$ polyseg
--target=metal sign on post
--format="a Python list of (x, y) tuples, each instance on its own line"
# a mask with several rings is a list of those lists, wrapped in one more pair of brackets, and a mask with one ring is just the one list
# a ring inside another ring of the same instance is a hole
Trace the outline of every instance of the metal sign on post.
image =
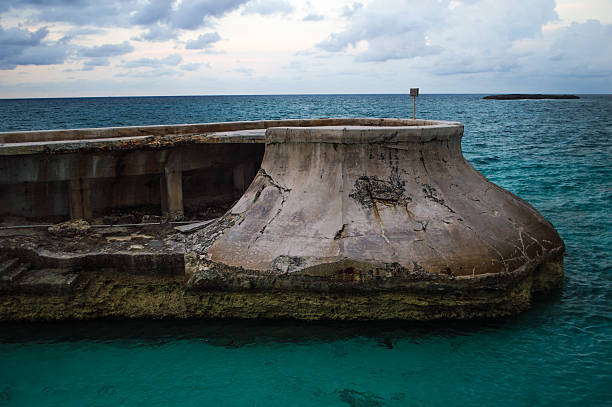
[(413, 99), (413, 120), (415, 120), (416, 106), (416, 98), (419, 94), (419, 88), (410, 88), (410, 95)]

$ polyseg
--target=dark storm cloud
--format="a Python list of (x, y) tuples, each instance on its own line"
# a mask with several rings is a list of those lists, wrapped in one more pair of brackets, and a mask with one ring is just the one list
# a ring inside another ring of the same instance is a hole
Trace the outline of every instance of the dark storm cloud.
[(44, 65), (59, 64), (63, 63), (68, 54), (68, 47), (62, 43), (45, 42), (44, 40), (48, 34), (48, 30), (44, 28), (34, 31), (17, 28), (13, 28), (5, 29), (0, 25), (0, 70), (9, 70), (14, 68), (19, 65)]
[(189, 30), (198, 28), (206, 22), (212, 17), (220, 17), (225, 14), (238, 8), (250, 0), (187, 0), (180, 3), (177, 9), (170, 15), (170, 25), (176, 28), (185, 29)]
[(11, 10), (26, 10), (32, 13), (32, 19), (41, 22), (64, 22), (76, 25), (111, 26), (128, 27), (134, 25), (146, 28), (150, 25), (160, 24), (175, 29), (192, 30), (204, 25), (212, 18), (218, 18), (248, 2), (248, 0), (189, 0), (177, 1), (149, 0), (144, 2), (135, 0), (9, 0), (0, 7), (0, 12)]
[(44, 22), (65, 22), (79, 26), (89, 24), (97, 26), (122, 26), (127, 23), (129, 14), (135, 10), (138, 6), (137, 0), (116, 0), (112, 1), (80, 0), (9, 0), (5, 10), (11, 9), (20, 11), (27, 10), (32, 13), (32, 17), (35, 21)]
[(165, 0), (150, 0), (149, 2), (135, 12), (131, 19), (134, 24), (141, 25), (148, 25), (157, 23), (166, 20), (172, 11), (172, 2)]

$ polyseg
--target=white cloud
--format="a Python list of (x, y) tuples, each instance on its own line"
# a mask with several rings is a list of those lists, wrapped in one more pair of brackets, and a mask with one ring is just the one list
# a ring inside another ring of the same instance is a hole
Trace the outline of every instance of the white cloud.
[(133, 51), (135, 48), (126, 41), (122, 43), (118, 44), (106, 44), (98, 46), (88, 47), (82, 48), (79, 53), (81, 56), (91, 58), (119, 56)]
[(116, 44), (104, 44), (99, 46), (83, 47), (78, 51), (78, 56), (88, 58), (84, 61), (83, 70), (91, 70), (97, 67), (110, 65), (110, 61), (109, 58), (127, 54), (133, 51), (134, 47), (127, 42)]
[(129, 61), (125, 61), (121, 66), (128, 68), (139, 68), (143, 67), (150, 68), (158, 68), (162, 66), (176, 66), (182, 62), (182, 57), (177, 54), (173, 54), (167, 56), (163, 58), (143, 58), (135, 60)]
[(195, 71), (199, 69), (201, 67), (211, 68), (211, 65), (208, 63), (188, 63), (180, 66), (180, 70), (181, 69), (185, 71)]
[(159, 23), (155, 23), (148, 26), (146, 32), (139, 36), (134, 39), (141, 41), (161, 42), (170, 40), (178, 38), (179, 32), (172, 28), (167, 25), (163, 25)]
[(324, 16), (320, 14), (312, 13), (310, 13), (303, 18), (302, 21), (319, 21), (324, 20)]
[(342, 12), (342, 16), (349, 18), (359, 11), (363, 8), (363, 4), (358, 2), (354, 2), (353, 4), (344, 6)]
[(215, 43), (221, 40), (221, 38), (217, 32), (207, 32), (209, 33), (202, 34), (196, 39), (192, 40), (188, 40), (185, 46), (186, 49), (208, 49), (212, 47)]
[(292, 5), (288, 1), (282, 0), (251, 0), (243, 7), (242, 12), (244, 14), (253, 14), (266, 15), (279, 14), (286, 15), (292, 13), (294, 9)]
[(318, 44), (318, 47), (326, 51), (333, 52), (343, 51), (363, 41), (367, 42), (367, 48), (356, 56), (359, 61), (383, 61), (394, 59), (411, 58), (439, 53), (438, 47), (428, 44), (426, 40), (427, 30), (431, 27), (439, 27), (444, 18), (435, 10), (440, 1), (425, 1), (415, 4), (411, 4), (398, 0), (378, 0), (361, 9), (355, 9), (349, 24), (344, 30), (330, 35), (328, 39)]

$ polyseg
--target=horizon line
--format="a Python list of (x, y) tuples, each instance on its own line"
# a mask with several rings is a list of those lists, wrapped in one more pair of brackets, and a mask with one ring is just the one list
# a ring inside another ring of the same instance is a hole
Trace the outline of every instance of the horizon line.
[[(379, 95), (401, 95), (410, 96), (408, 92), (386, 93), (369, 93), (281, 93), (259, 94), (255, 93), (251, 94), (247, 93), (243, 94), (205, 94), (161, 95), (129, 95), (107, 96), (46, 96), (24, 97), (12, 97), (4, 98), (0, 97), (0, 100), (15, 100), (38, 99), (66, 99), (111, 98), (143, 98), (166, 97), (196, 97), (241, 96), (351, 96), (370, 95), (374, 96)], [(478, 92), (456, 93), (430, 92), (432, 93), (420, 93), (420, 96), (429, 95), (491, 95), (514, 94), (524, 94), (528, 95), (535, 94), (558, 95), (566, 95), (570, 94), (581, 95), (612, 95), (612, 93), (598, 92), (575, 93), (559, 92), (535, 92), (531, 93), (515, 92)]]

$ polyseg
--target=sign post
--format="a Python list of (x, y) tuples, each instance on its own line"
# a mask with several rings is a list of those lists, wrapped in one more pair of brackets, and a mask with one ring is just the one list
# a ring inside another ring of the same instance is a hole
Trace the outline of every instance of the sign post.
[(419, 94), (419, 88), (410, 88), (410, 95), (413, 99), (413, 120), (415, 120), (416, 106), (416, 98)]

